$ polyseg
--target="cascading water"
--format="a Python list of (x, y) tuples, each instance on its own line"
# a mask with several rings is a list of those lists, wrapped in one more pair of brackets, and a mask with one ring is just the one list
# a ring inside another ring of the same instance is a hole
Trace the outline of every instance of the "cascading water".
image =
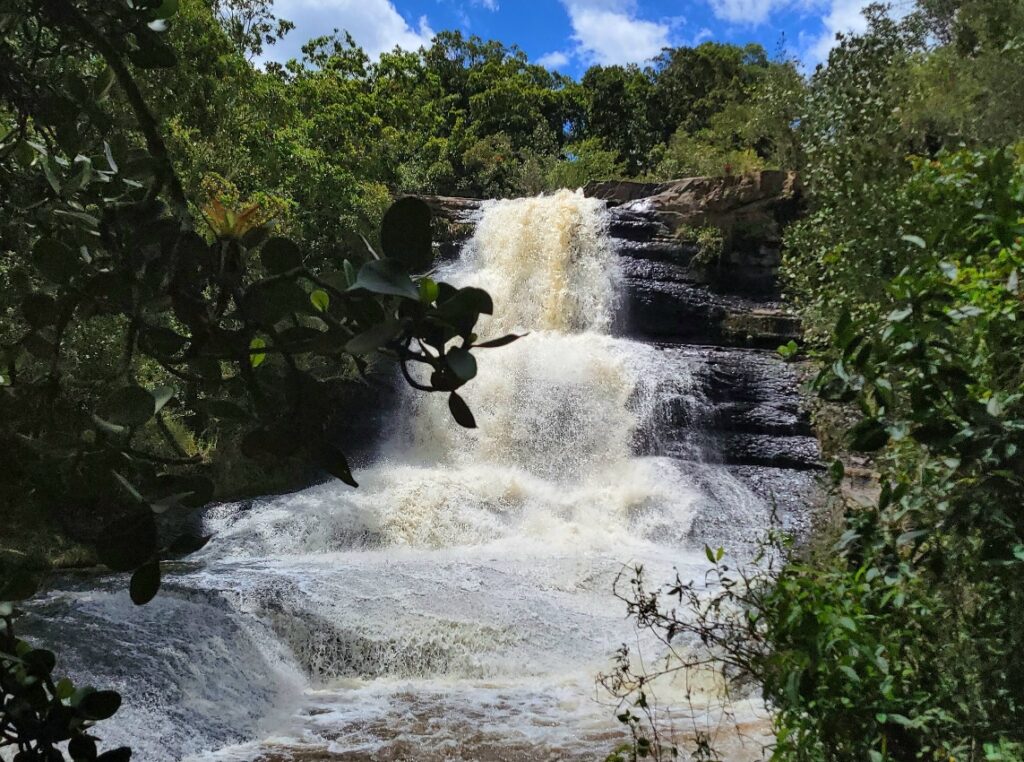
[[(637, 639), (611, 589), (624, 563), (643, 562), (654, 578), (702, 576), (704, 537), (691, 537), (691, 523), (705, 514), (728, 511), (730, 532), (756, 531), (764, 522), (765, 506), (723, 468), (655, 454), (665, 399), (697, 412), (703, 401), (688, 364), (651, 346), (611, 336), (617, 308), (616, 258), (604, 233), (603, 204), (566, 190), (552, 196), (486, 203), (473, 240), (442, 276), (453, 284), (482, 286), (494, 296), (495, 316), (481, 325), (482, 336), (530, 332), (512, 346), (480, 353), (480, 374), (464, 390), (479, 427), (469, 432), (454, 425), (443, 397), (409, 393), (394, 416), (393, 431), (375, 462), (361, 472), (358, 491), (334, 481), (291, 495), (210, 509), (205, 520), (216, 538), (187, 567), (169, 577), (160, 596), (146, 608), (132, 608), (120, 579), (98, 588), (71, 585), (38, 603), (38, 635), (58, 645), (77, 675), (123, 691), (127, 707), (103, 728), (105, 740), (131, 743), (140, 759), (592, 759), (607, 754), (621, 734), (593, 681), (621, 643)], [(124, 657), (111, 665), (88, 642), (120, 646)]]

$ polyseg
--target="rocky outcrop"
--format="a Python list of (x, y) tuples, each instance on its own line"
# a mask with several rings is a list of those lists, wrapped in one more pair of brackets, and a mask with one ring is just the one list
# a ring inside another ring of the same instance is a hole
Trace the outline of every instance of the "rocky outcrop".
[(705, 463), (723, 463), (734, 466), (783, 468), (804, 471), (816, 470), (821, 467), (819, 450), (805, 402), (799, 392), (799, 368), (787, 363), (774, 353), (748, 349), (686, 345), (667, 345), (660, 347), (666, 362), (691, 374), (694, 380), (696, 395), (664, 396), (652, 416), (652, 423), (637, 442), (637, 448), (647, 454), (662, 455)]
[(464, 243), (472, 235), (482, 202), (478, 199), (447, 196), (420, 196), (432, 211), (432, 238), (440, 259), (447, 260), (455, 258)]
[(660, 183), (645, 183), (622, 181), (591, 182), (583, 189), (586, 195), (604, 200), (615, 206), (626, 205), (639, 210), (651, 209), (670, 230), (675, 231), (684, 226), (714, 226), (721, 229), (774, 227), (791, 219), (799, 212), (801, 188), (798, 176), (792, 172), (767, 170), (754, 173), (716, 177), (695, 177)]
[(607, 201), (612, 205), (619, 205), (631, 201), (653, 196), (667, 189), (672, 183), (651, 183), (631, 181), (592, 181), (583, 188), (586, 196), (601, 199)]
[[(723, 345), (771, 348), (799, 338), (799, 322), (779, 304), (778, 270), (781, 263), (782, 227), (799, 211), (799, 183), (792, 173), (766, 172), (741, 177), (694, 178), (655, 185), (632, 183), (595, 183), (584, 189), (612, 205), (610, 231), (620, 254), (627, 295), (627, 331), (641, 337)], [(654, 194), (637, 198), (638, 193), (654, 190)]]
[[(697, 373), (704, 402), (697, 410), (670, 404), (659, 414), (665, 425), (656, 442), (639, 443), (648, 452), (705, 463), (721, 462), (729, 465), (740, 479), (755, 488), (783, 481), (791, 484), (794, 501), (813, 487), (811, 472), (821, 468), (819, 447), (800, 395), (797, 373), (771, 350), (801, 336), (799, 322), (780, 301), (779, 275), (783, 227), (800, 212), (800, 185), (793, 173), (765, 172), (737, 177), (693, 178), (658, 184), (613, 182), (589, 184), (584, 192), (610, 204), (609, 230), (619, 255), (626, 302), (620, 330), (634, 337), (670, 343), (661, 350)], [(780, 470), (789, 475), (766, 477), (764, 472)]]

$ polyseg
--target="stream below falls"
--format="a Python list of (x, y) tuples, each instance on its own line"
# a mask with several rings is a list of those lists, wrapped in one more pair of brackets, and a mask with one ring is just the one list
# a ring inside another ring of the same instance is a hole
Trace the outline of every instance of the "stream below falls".
[[(744, 554), (769, 525), (774, 504), (787, 521), (799, 521), (800, 505), (813, 488), (812, 471), (723, 462), (713, 425), (724, 377), (741, 365), (754, 387), (766, 378), (782, 378), (791, 398), (796, 387), (779, 358), (753, 350), (651, 344), (629, 339), (617, 259), (603, 203), (564, 190), (552, 196), (486, 203), (459, 260), (443, 266), (437, 278), (487, 289), (494, 298), (495, 316), (481, 323), (482, 337), (529, 331), (529, 336), (509, 346), (479, 353), (480, 374), (464, 390), (480, 428), (463, 431), (452, 421), (444, 396), (403, 392), (375, 456), (357, 472), (358, 491), (334, 480), (297, 493), (207, 508), (203, 520), (215, 539), (189, 561), (169, 567), (161, 594), (145, 608), (131, 605), (124, 577), (68, 579), (32, 603), (30, 633), (60, 653), (60, 669), (87, 683), (121, 691), (124, 708), (99, 728), (104, 748), (128, 743), (139, 760), (601, 760), (626, 737), (611, 698), (595, 682), (623, 643), (652, 666), (665, 648), (637, 633), (612, 589), (615, 577), (640, 562), (650, 582), (704, 578), (706, 543)], [(716, 686), (698, 676), (668, 682), (655, 691), (660, 705), (678, 709), (662, 716), (678, 733), (757, 722), (758, 702), (734, 705), (735, 717), (721, 720)], [(792, 404), (787, 400), (746, 400), (770, 411)], [(745, 755), (759, 759), (761, 747), (752, 740)]]

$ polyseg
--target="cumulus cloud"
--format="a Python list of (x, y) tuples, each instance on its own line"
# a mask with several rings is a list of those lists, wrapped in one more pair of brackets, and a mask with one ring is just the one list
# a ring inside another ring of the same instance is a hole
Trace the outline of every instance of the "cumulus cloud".
[(870, 4), (870, 0), (831, 0), (830, 8), (822, 18), (823, 31), (809, 44), (804, 57), (807, 64), (813, 66), (827, 60), (829, 53), (836, 43), (836, 37), (837, 33), (862, 32), (867, 28), (867, 23), (862, 13), (863, 9)]
[(434, 35), (426, 16), (421, 16), (414, 25), (400, 14), (391, 0), (276, 0), (275, 13), (296, 23), (296, 28), (280, 43), (269, 50), (269, 55), (278, 60), (297, 56), (302, 45), (310, 38), (331, 33), (335, 28), (348, 32), (372, 59), (397, 46), (410, 50), (429, 44)]
[(658, 55), (663, 48), (671, 45), (671, 32), (673, 24), (667, 21), (648, 21), (636, 17), (636, 0), (562, 0), (570, 18), (577, 56), (586, 62), (607, 65), (622, 64), (645, 61)]
[(536, 59), (536, 63), (548, 69), (559, 69), (568, 65), (570, 61), (569, 55), (561, 51), (554, 51), (543, 55)]
[[(810, 66), (826, 61), (830, 50), (835, 46), (837, 33), (858, 33), (866, 30), (866, 22), (861, 12), (874, 0), (707, 0), (716, 18), (736, 24), (755, 26), (762, 24), (781, 13), (794, 13), (807, 14), (819, 22), (818, 26), (801, 30), (800, 37), (804, 63)], [(895, 13), (902, 16), (906, 3), (896, 4)]]
[(691, 46), (696, 46), (707, 40), (711, 39), (714, 35), (711, 29), (707, 27), (702, 27), (694, 36), (690, 42)]
[(708, 0), (715, 17), (732, 23), (756, 25), (763, 24), (775, 10), (789, 4), (786, 0)]

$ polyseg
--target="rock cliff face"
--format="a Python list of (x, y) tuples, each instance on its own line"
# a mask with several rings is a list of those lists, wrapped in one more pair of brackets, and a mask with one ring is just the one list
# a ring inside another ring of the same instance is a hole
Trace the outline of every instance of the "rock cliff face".
[(723, 345), (773, 348), (799, 336), (797, 321), (779, 305), (778, 269), (781, 262), (781, 234), (783, 226), (799, 213), (800, 190), (797, 178), (792, 173), (764, 172), (740, 177), (694, 178), (656, 185), (617, 182), (591, 183), (583, 192), (606, 201), (612, 206), (610, 232), (617, 241), (628, 293), (630, 330), (639, 336)]
[(820, 450), (798, 390), (798, 371), (769, 350), (801, 336), (799, 322), (780, 302), (779, 278), (783, 227), (800, 213), (801, 193), (798, 178), (790, 172), (764, 172), (737, 177), (691, 178), (660, 184), (617, 182), (592, 183), (583, 190), (587, 195), (605, 200), (610, 205), (610, 234), (616, 242), (626, 288), (626, 307), (621, 329), (631, 336), (664, 343), (663, 351), (699, 368), (705, 404), (700, 421), (685, 420), (693, 411), (670, 409), (662, 412), (668, 424), (655, 452), (683, 458), (697, 447), (701, 462), (725, 462), (754, 490), (787, 482), (793, 489), (782, 495), (774, 488), (772, 497), (782, 508), (787, 499), (804, 505), (814, 481), (797, 475), (820, 468)]

